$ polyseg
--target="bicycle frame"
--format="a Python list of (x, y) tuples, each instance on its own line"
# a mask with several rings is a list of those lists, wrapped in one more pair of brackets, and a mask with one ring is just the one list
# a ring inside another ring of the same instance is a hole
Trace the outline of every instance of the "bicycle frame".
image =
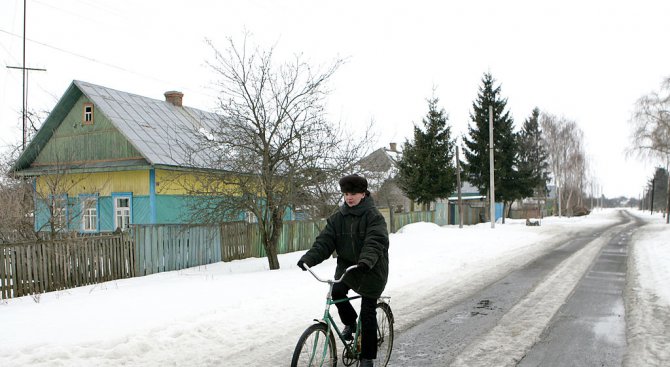
[[(346, 351), (351, 354), (356, 359), (360, 353), (354, 346), (355, 342), (359, 339), (359, 334), (361, 329), (360, 324), (360, 318), (358, 319), (358, 323), (353, 341), (346, 341), (330, 313), (330, 307), (335, 304), (349, 301), (361, 298), (361, 296), (356, 296), (335, 300), (332, 299), (332, 291), (334, 284), (340, 283), (348, 272), (357, 268), (357, 265), (353, 265), (346, 269), (340, 279), (334, 280), (324, 280), (314, 273), (306, 264), (305, 267), (318, 281), (329, 284), (329, 290), (327, 294), (326, 304), (323, 319), (314, 321), (325, 323), (328, 327), (328, 333), (325, 338), (329, 338), (331, 330), (334, 330), (342, 342)], [(324, 346), (323, 356), (325, 356), (327, 352), (327, 342)]]

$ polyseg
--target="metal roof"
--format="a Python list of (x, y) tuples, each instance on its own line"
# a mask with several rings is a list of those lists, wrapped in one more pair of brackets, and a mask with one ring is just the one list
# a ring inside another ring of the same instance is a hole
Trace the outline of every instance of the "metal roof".
[(205, 138), (201, 131), (214, 131), (220, 122), (220, 115), (185, 106), (179, 107), (163, 100), (158, 100), (112, 89), (80, 81), (72, 82), (93, 102), (99, 112), (103, 113), (143, 156), (151, 165), (207, 167), (208, 162), (205, 156), (198, 153), (198, 146)]
[(220, 115), (185, 106), (179, 107), (163, 100), (158, 100), (81, 81), (74, 80), (51, 112), (38, 132), (13, 166), (12, 171), (22, 171), (27, 175), (31, 164), (48, 141), (65, 116), (83, 93), (96, 107), (96, 111), (105, 115), (123, 136), (137, 149), (149, 165), (184, 167), (213, 168), (210, 156), (204, 147), (212, 144), (203, 144), (207, 139), (206, 135), (210, 132), (220, 130)]

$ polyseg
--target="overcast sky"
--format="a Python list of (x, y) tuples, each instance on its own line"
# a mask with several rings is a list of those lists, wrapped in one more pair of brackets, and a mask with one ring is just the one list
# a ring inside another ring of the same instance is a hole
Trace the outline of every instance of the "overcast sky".
[[(27, 67), (48, 69), (29, 73), (28, 108), (50, 111), (74, 78), (160, 100), (167, 89), (184, 91), (184, 105), (210, 110), (215, 109), (217, 92), (211, 85), (216, 75), (205, 65), (214, 55), (204, 39), (210, 39), (223, 50), (227, 35), (239, 39), (245, 29), (253, 34), (255, 42), (265, 46), (276, 45), (279, 55), (302, 54), (312, 65), (326, 64), (338, 57), (348, 59), (332, 80), (328, 108), (331, 119), (357, 127), (374, 119), (379, 134), (378, 146), (411, 138), (414, 124), (421, 124), (433, 86), (457, 136), (466, 133), (470, 114), (483, 74), (490, 71), (501, 87), (518, 129), (536, 105), (541, 110), (576, 121), (584, 133), (593, 173), (605, 196), (639, 196), (655, 165), (624, 158), (624, 149), (630, 144), (628, 123), (635, 99), (658, 88), (663, 78), (670, 76), (670, 1), (635, 0), (631, 1), (340, 1), (259, 0), (253, 1), (27, 0)], [(0, 141), (0, 148), (21, 141), (21, 71), (3, 67), (22, 65), (23, 0), (0, 0)]]

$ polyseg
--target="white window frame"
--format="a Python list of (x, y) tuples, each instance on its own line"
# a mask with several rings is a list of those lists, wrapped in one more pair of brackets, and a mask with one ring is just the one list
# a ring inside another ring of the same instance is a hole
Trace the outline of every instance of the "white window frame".
[(94, 107), (93, 103), (84, 103), (83, 108), (83, 112), (82, 124), (85, 125), (93, 125), (94, 123)]
[(81, 219), (82, 217), (81, 228), (82, 232), (91, 232), (95, 233), (99, 232), (98, 227), (98, 197), (94, 195), (87, 195), (81, 197)]
[[(132, 194), (122, 193), (112, 194), (113, 200), (114, 230), (119, 228), (123, 231), (127, 231), (129, 229), (129, 225), (132, 224)], [(128, 200), (128, 206), (119, 207), (119, 200)]]
[(252, 224), (254, 223), (258, 223), (258, 219), (255, 214), (251, 211), (246, 211), (245, 214), (245, 218), (244, 220), (248, 223)]
[(68, 229), (68, 212), (67, 208), (68, 200), (67, 195), (62, 195), (58, 196), (52, 196), (50, 205), (52, 206), (51, 214), (53, 215), (52, 222), (54, 226), (53, 230), (56, 232), (66, 232)]

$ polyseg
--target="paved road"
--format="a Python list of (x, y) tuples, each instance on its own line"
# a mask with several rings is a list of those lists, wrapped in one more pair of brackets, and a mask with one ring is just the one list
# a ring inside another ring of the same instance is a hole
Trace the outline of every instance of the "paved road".
[[(463, 361), (462, 354), (475, 342), (480, 343), (493, 328), (510, 321), (507, 313), (536, 290), (557, 267), (577, 252), (595, 246), (594, 241), (604, 235), (609, 241), (597, 250), (596, 259), (590, 266), (564, 305), (560, 307), (529, 353), (515, 357), (511, 361), (520, 361), (520, 366), (620, 366), (625, 344), (625, 330), (622, 294), (625, 279), (627, 248), (632, 232), (639, 224), (631, 218), (622, 214), (622, 223), (575, 237), (557, 246), (550, 252), (483, 289), (471, 297), (435, 316), (428, 319), (397, 335), (392, 358), (388, 366), (446, 366), (456, 361), (461, 365), (473, 365)], [(497, 337), (494, 342), (504, 343), (505, 338)], [(480, 361), (482, 366), (493, 362)], [(474, 356), (471, 360), (482, 360)]]
[(635, 228), (639, 226), (639, 222), (631, 222), (609, 241), (570, 298), (561, 308), (541, 337), (540, 342), (536, 343), (518, 366), (621, 366), (626, 346), (625, 312), (624, 301), (622, 297), (626, 279), (628, 248), (631, 236)]

